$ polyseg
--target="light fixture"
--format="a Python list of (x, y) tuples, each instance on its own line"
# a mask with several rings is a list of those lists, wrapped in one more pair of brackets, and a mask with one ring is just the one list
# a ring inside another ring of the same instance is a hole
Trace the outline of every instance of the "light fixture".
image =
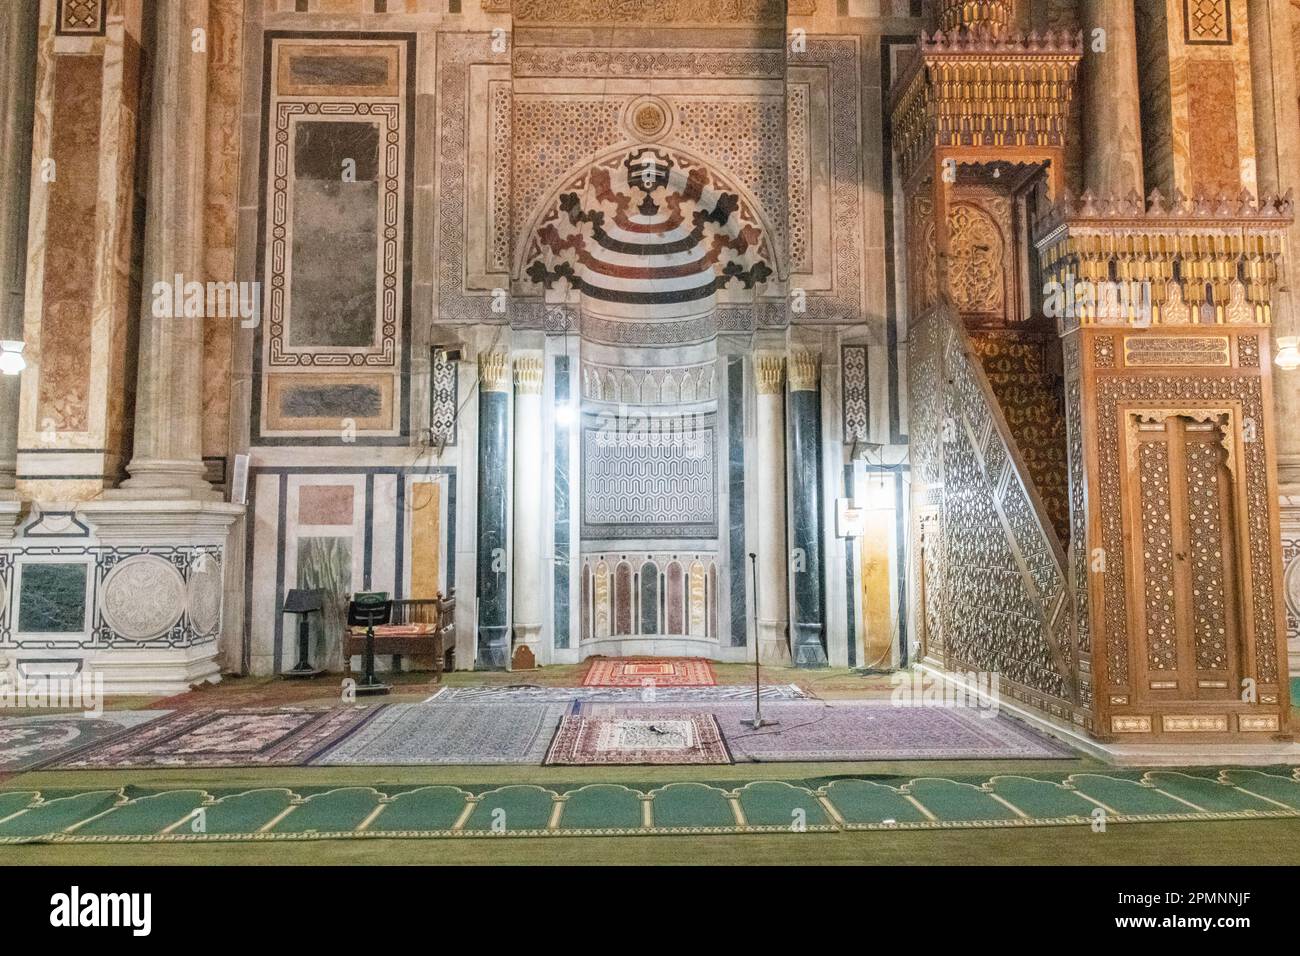
[(26, 362), (21, 353), (25, 344), (21, 341), (5, 340), (0, 342), (0, 372), (6, 375), (16, 375), (26, 368)]
[[(1277, 366), (1286, 371), (1292, 371), (1300, 367), (1300, 337), (1294, 336), (1284, 336), (1277, 339), (1277, 351), (1274, 361)], [(0, 363), (4, 359), (0, 357)], [(9, 343), (5, 343), (6, 348)]]
[(566, 401), (557, 405), (555, 409), (555, 418), (556, 424), (560, 427), (566, 428), (573, 424), (574, 418), (574, 409), (571, 403)]

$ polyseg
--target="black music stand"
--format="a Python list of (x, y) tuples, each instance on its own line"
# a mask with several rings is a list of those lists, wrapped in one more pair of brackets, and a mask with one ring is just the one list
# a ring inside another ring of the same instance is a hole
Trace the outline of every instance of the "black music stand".
[(376, 680), (374, 669), (374, 627), (390, 623), (393, 603), (384, 592), (356, 593), (348, 608), (348, 626), (366, 627), (366, 640), (364, 657), (364, 674), (362, 682), (357, 684), (355, 692), (360, 695), (389, 694), (391, 687)]
[(286, 596), (282, 608), (282, 613), (292, 613), (298, 616), (298, 657), (296, 665), (291, 669), (282, 673), (282, 678), (312, 678), (324, 673), (323, 669), (313, 667), (310, 661), (310, 612), (321, 612), (324, 602), (324, 592), (319, 589), (291, 589)]

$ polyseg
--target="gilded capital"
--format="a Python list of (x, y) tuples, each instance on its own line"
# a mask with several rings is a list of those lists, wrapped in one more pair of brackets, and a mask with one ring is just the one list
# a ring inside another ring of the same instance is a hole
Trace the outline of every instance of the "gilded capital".
[(754, 359), (755, 381), (756, 389), (759, 394), (778, 394), (782, 390), (784, 375), (784, 359), (779, 353), (769, 352), (755, 353)]
[(800, 351), (792, 353), (789, 363), (790, 391), (815, 391), (818, 387), (820, 365), (818, 353), (809, 351)]
[(517, 357), (514, 362), (514, 376), (516, 393), (526, 395), (540, 394), (542, 390), (543, 374), (543, 360), (541, 356), (528, 355)]
[(510, 392), (509, 363), (507, 354), (503, 352), (490, 352), (479, 355), (479, 365), (480, 389), (485, 392)]

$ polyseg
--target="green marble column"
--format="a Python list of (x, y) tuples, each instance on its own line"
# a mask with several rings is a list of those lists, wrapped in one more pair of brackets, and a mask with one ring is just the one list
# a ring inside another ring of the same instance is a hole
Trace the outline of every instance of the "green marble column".
[(510, 640), (508, 619), (507, 479), (510, 384), (508, 356), (495, 351), (479, 357), (480, 383), (478, 429), (477, 567), (478, 623), (476, 669), (505, 670), (509, 664)]
[(792, 463), (791, 512), (793, 539), (791, 556), (795, 620), (792, 637), (792, 655), (796, 666), (827, 666), (823, 584), (822, 528), (820, 493), (819, 441), (820, 399), (817, 354), (801, 351), (791, 356), (789, 363), (791, 458)]

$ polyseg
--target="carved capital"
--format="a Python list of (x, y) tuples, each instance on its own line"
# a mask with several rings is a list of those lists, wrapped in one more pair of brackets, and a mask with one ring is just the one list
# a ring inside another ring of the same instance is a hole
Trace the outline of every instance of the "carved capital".
[(790, 391), (814, 391), (818, 389), (820, 367), (819, 356), (816, 352), (808, 351), (800, 351), (792, 353), (789, 363)]
[(507, 354), (503, 352), (490, 352), (481, 354), (478, 361), (479, 365), (480, 389), (485, 392), (509, 392), (510, 381), (509, 374), (509, 362)]
[(779, 353), (769, 352), (761, 352), (754, 355), (755, 382), (758, 394), (779, 394), (782, 390), (784, 378), (784, 359)]
[(543, 372), (543, 360), (541, 356), (528, 355), (517, 357), (514, 362), (514, 374), (516, 393), (523, 395), (538, 395), (542, 392)]

